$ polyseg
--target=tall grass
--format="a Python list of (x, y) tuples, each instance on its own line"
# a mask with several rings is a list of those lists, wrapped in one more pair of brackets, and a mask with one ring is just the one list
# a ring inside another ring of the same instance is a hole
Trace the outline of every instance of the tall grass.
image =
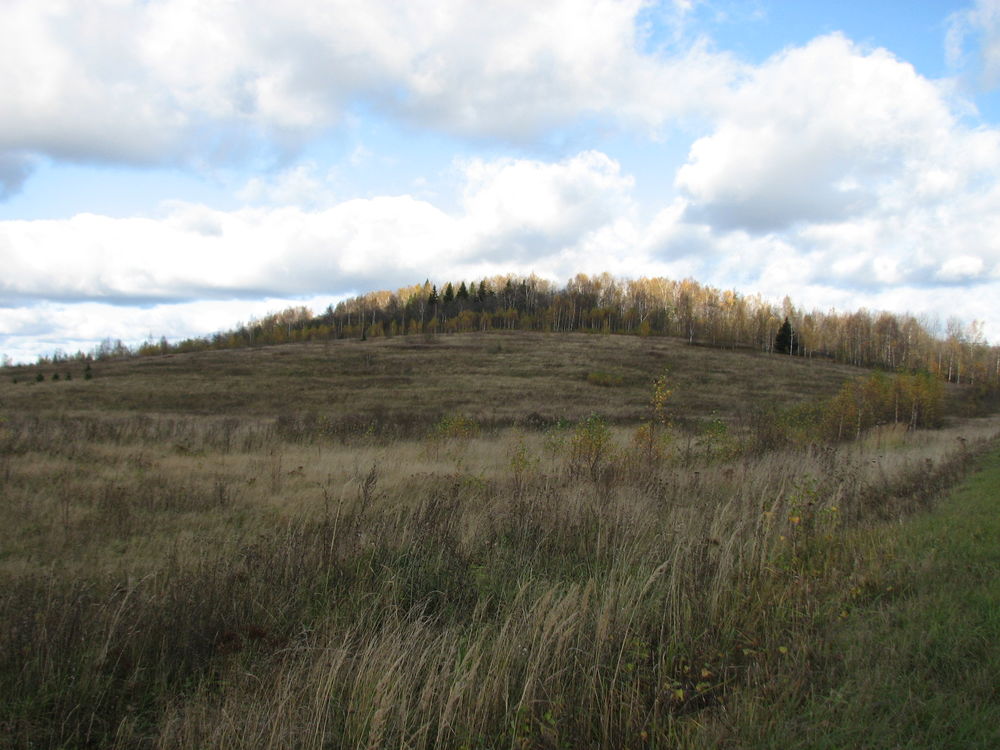
[(846, 529), (911, 512), (960, 475), (971, 456), (1000, 426), (982, 419), (935, 432), (876, 431), (854, 444), (757, 449), (759, 434), (729, 450), (718, 436), (659, 431), (644, 452), (630, 430), (592, 418), (544, 430), (472, 429), (469, 419), (450, 416), (422, 438), (331, 435), (266, 420), (195, 417), (50, 418), (9, 417), (0, 437), (4, 531), (0, 531), (0, 742), (11, 747), (629, 747), (696, 742), (700, 715), (720, 711), (735, 687), (765, 685), (811, 655), (802, 641), (826, 587), (855, 584), (849, 554), (838, 542)]

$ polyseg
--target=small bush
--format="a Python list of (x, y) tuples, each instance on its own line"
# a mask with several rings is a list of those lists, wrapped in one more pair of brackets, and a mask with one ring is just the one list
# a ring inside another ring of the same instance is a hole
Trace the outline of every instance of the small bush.
[(622, 376), (600, 371), (593, 371), (588, 374), (586, 379), (588, 383), (603, 387), (618, 387), (624, 385), (624, 380)]
[(476, 421), (468, 417), (461, 415), (453, 415), (442, 418), (435, 426), (432, 433), (434, 437), (441, 439), (468, 439), (478, 436), (480, 432), (480, 427)]
[(600, 476), (602, 467), (613, 457), (614, 447), (611, 431), (605, 419), (599, 415), (593, 414), (578, 424), (572, 436), (570, 464), (571, 475), (576, 476), (587, 473), (595, 480)]

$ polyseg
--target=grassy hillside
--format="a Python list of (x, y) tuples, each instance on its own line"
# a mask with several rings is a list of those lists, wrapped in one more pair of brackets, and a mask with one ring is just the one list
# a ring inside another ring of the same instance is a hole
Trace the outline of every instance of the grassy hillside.
[[(334, 341), (321, 344), (293, 344), (255, 349), (211, 351), (94, 364), (92, 381), (83, 381), (82, 364), (8, 370), (0, 383), (0, 398), (7, 409), (37, 412), (95, 411), (101, 413), (143, 413), (259, 417), (308, 412), (339, 418), (422, 424), (456, 411), (495, 424), (509, 425), (533, 415), (574, 420), (596, 411), (617, 422), (647, 419), (650, 381), (668, 369), (676, 396), (673, 405), (678, 418), (708, 416), (714, 411), (733, 417), (750, 404), (785, 403), (832, 395), (844, 380), (863, 371), (826, 361), (688, 346), (677, 340), (603, 335), (510, 332)], [(602, 374), (609, 376), (607, 385), (594, 384)], [(38, 371), (47, 379), (35, 384)]]
[[(696, 348), (661, 339), (517, 333), (393, 339), (191, 354), (94, 364), (93, 379), (48, 368), (38, 383), (31, 368), (5, 372), (0, 394), (0, 747), (244, 748), (283, 747), (545, 748), (698, 746), (743, 736), (737, 720), (755, 725), (754, 711), (794, 704), (826, 652), (819, 616), (874, 594), (851, 539), (926, 507), (1000, 430), (997, 419), (955, 421), (946, 429), (920, 432), (887, 425), (844, 443), (748, 440), (773, 424), (747, 419), (756, 409), (823, 399), (858, 370), (808, 360)], [(669, 426), (648, 424), (653, 379), (667, 369)]]

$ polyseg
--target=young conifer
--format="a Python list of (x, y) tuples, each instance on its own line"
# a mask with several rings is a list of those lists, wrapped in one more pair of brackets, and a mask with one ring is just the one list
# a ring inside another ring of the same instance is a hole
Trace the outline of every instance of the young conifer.
[(774, 348), (775, 352), (785, 354), (797, 354), (799, 348), (796, 335), (790, 323), (788, 317), (786, 317), (775, 338)]

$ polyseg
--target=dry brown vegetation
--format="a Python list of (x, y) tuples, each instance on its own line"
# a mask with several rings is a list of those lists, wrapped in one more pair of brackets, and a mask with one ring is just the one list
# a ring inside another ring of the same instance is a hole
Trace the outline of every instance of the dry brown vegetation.
[[(675, 339), (579, 334), (510, 333), (421, 336), (286, 345), (246, 350), (224, 350), (94, 363), (94, 380), (84, 381), (80, 363), (10, 369), (0, 383), (0, 397), (8, 411), (170, 414), (258, 417), (310, 413), (348, 424), (413, 424), (417, 433), (442, 416), (458, 411), (491, 425), (511, 425), (539, 415), (547, 419), (580, 419), (595, 410), (613, 421), (631, 422), (647, 418), (651, 378), (668, 369), (677, 394), (673, 407), (678, 418), (705, 417), (714, 411), (733, 418), (750, 405), (763, 405), (776, 396), (787, 403), (832, 395), (843, 381), (865, 371), (828, 362), (689, 346)], [(587, 377), (596, 371), (622, 381), (612, 388), (597, 388)], [(51, 375), (71, 370), (74, 379), (51, 382)], [(42, 372), (46, 381), (34, 383), (34, 373)]]
[[(582, 335), (490, 334), (212, 352), (99, 364), (91, 381), (4, 382), (0, 388), (0, 747), (656, 747), (726, 741), (742, 689), (775, 701), (806, 677), (821, 646), (807, 638), (818, 610), (873, 595), (855, 575), (845, 532), (919, 508), (959, 475), (978, 445), (1000, 430), (997, 420), (968, 420), (934, 432), (884, 426), (849, 444), (771, 438), (781, 424), (770, 408), (834, 395), (853, 370), (820, 362), (686, 347), (671, 341)], [(651, 385), (667, 369), (669, 427), (649, 424)], [(593, 382), (594, 371), (610, 375), (613, 387)]]

